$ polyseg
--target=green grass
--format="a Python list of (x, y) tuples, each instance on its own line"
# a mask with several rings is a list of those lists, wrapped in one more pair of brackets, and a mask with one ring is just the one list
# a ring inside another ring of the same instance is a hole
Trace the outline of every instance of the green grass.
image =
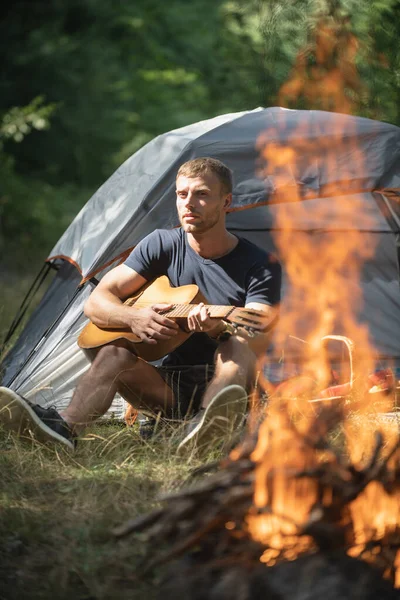
[(176, 455), (174, 437), (162, 431), (152, 442), (145, 442), (139, 436), (136, 426), (129, 428), (116, 425), (101, 425), (89, 430), (72, 456), (61, 448), (43, 446), (28, 440), (22, 441), (11, 434), (0, 431), (0, 600), (29, 599), (57, 600), (150, 599), (156, 596), (158, 577), (156, 573), (146, 580), (141, 577), (141, 562), (149, 549), (144, 538), (137, 534), (117, 542), (111, 532), (114, 527), (157, 506), (160, 494), (175, 490), (187, 480), (189, 473), (198, 463), (180, 459)]

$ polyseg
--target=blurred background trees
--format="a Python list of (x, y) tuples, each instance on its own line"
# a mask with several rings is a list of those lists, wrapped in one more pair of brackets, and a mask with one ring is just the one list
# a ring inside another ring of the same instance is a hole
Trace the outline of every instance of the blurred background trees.
[[(4, 278), (33, 274), (78, 210), (113, 171), (131, 154), (159, 133), (220, 114), (263, 106), (284, 105), (294, 108), (338, 109), (331, 100), (341, 85), (344, 99), (341, 110), (400, 125), (400, 5), (396, 0), (228, 0), (170, 0), (164, 3), (157, 0), (34, 0), (4, 0), (1, 10), (0, 35), (2, 74), (0, 81), (0, 272)], [(326, 88), (326, 76), (332, 83)]]

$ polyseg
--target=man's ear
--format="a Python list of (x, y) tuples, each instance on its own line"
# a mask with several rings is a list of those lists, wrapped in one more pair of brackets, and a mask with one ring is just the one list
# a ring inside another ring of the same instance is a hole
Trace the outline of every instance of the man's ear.
[(227, 209), (229, 208), (232, 202), (232, 193), (230, 193), (225, 199), (224, 204), (224, 208)]

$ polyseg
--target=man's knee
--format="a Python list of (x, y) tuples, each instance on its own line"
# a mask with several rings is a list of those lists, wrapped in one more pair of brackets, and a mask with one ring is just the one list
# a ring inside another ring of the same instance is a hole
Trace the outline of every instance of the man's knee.
[(239, 337), (233, 336), (228, 340), (220, 345), (216, 354), (216, 358), (215, 362), (216, 372), (222, 374), (224, 373), (232, 377), (239, 376), (243, 378), (251, 377), (252, 373), (255, 372), (257, 360), (255, 355), (249, 347), (246, 340)]
[(216, 357), (216, 361), (225, 362), (232, 361), (238, 364), (250, 364), (255, 363), (256, 357), (254, 353), (250, 348), (247, 342), (247, 340), (239, 336), (231, 336), (228, 340), (220, 344), (217, 350)]
[(117, 340), (115, 343), (109, 344), (100, 348), (97, 353), (92, 364), (92, 369), (105, 371), (119, 369), (125, 366), (134, 364), (138, 359), (136, 355), (130, 350), (129, 345), (122, 340)]

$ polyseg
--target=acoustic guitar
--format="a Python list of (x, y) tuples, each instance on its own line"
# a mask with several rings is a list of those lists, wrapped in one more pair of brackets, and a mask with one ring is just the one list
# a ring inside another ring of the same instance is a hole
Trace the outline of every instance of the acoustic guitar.
[(249, 337), (253, 337), (256, 333), (265, 332), (271, 329), (275, 323), (276, 319), (270, 323), (266, 322), (266, 316), (260, 311), (232, 306), (214, 305), (208, 305), (197, 286), (193, 284), (173, 288), (166, 276), (162, 276), (141, 288), (135, 295), (125, 300), (124, 304), (136, 308), (142, 308), (160, 303), (172, 304), (171, 308), (161, 313), (169, 318), (175, 320), (180, 326), (177, 335), (168, 340), (159, 340), (155, 345), (143, 343), (141, 339), (128, 328), (100, 328), (91, 322), (85, 326), (78, 338), (78, 345), (84, 349), (97, 348), (119, 339), (124, 338), (134, 344), (134, 350), (137, 355), (147, 361), (153, 361), (158, 360), (184, 343), (192, 333), (184, 329), (189, 312), (194, 305), (202, 302), (206, 304), (211, 318), (227, 320), (234, 326), (236, 331), (243, 327)]

